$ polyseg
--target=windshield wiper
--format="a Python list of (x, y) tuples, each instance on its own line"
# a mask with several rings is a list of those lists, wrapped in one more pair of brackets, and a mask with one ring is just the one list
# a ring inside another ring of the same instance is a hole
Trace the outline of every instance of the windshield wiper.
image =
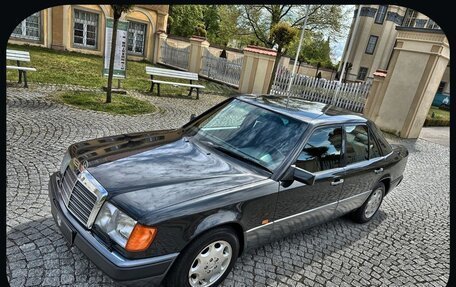
[(271, 173), (273, 172), (268, 168), (259, 163), (255, 160), (253, 159), (231, 150), (219, 145), (217, 145), (211, 142), (206, 142), (212, 147), (220, 151), (238, 159), (242, 161), (247, 162), (265, 170)]

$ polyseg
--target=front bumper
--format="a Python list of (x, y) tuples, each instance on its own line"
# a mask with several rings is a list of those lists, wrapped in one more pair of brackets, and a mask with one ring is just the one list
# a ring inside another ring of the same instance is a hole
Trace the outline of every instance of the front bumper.
[(62, 234), (67, 241), (68, 246), (76, 246), (97, 266), (105, 273), (114, 280), (130, 286), (159, 286), (173, 262), (178, 255), (178, 253), (149, 258), (139, 259), (128, 259), (113, 251), (109, 251), (101, 241), (101, 240), (86, 229), (69, 213), (61, 198), (58, 183), (60, 174), (57, 172), (51, 175), (49, 183), (49, 195), (51, 206), (51, 211), (54, 219)]

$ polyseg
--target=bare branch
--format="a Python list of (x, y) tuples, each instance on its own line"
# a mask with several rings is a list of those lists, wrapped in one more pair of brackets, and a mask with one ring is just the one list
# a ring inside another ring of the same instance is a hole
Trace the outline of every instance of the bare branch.
[[(308, 14), (308, 19), (313, 15), (318, 12), (318, 10), (323, 6), (321, 5), (313, 5), (312, 4), (311, 9)], [(299, 22), (302, 22), (306, 16), (305, 15), (300, 18), (294, 21), (291, 25), (293, 27), (299, 26), (302, 24)]]
[(268, 46), (272, 44), (263, 36), (265, 35), (260, 35), (260, 30), (256, 21), (253, 20), (251, 16), (247, 7), (244, 7), (245, 9), (247, 19), (249, 22), (252, 29), (257, 39), (258, 39), (266, 45)]
[[(287, 15), (290, 10), (293, 6), (294, 5), (283, 5), (280, 12), (281, 12), (281, 14), (279, 18), (281, 19)], [(283, 8), (287, 7), (286, 6), (288, 6), (287, 10), (283, 13), (282, 14)]]

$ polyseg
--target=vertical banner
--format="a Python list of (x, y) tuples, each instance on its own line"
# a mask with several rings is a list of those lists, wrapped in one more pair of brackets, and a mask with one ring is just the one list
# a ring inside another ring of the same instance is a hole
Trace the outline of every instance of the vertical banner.
[[(127, 52), (127, 48), (128, 26), (128, 21), (119, 20), (117, 30), (116, 48), (114, 60), (114, 66), (113, 77), (120, 78), (126, 78)], [(109, 68), (111, 48), (113, 29), (113, 18), (107, 18), (106, 21), (105, 46), (103, 75), (107, 77), (109, 73)]]

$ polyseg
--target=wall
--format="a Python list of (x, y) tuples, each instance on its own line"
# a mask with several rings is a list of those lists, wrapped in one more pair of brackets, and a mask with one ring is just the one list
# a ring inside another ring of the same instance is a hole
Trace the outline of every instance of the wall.
[[(10, 38), (9, 43), (34, 45), (61, 50), (65, 50), (101, 56), (104, 54), (104, 45), (105, 37), (106, 17), (112, 17), (112, 10), (110, 5), (64, 5), (51, 8), (41, 11), (42, 25), (41, 23), (42, 35), (40, 41), (33, 41), (20, 39)], [(159, 30), (166, 29), (168, 17), (168, 5), (135, 5), (132, 10), (121, 18), (147, 24), (145, 39), (145, 50), (143, 55), (138, 55), (128, 54), (128, 59), (133, 60), (142, 60), (146, 59), (152, 61), (154, 56), (155, 40), (155, 33)], [(83, 47), (78, 47), (73, 44), (73, 12), (74, 8), (98, 14), (97, 46), (95, 48)]]

